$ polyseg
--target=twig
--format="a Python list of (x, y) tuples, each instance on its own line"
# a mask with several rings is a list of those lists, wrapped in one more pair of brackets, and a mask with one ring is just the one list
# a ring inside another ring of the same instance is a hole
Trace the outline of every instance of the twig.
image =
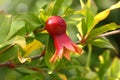
[(44, 56), (45, 54), (45, 52), (46, 48), (44, 48), (43, 52), (39, 55), (31, 57), (32, 60), (37, 59)]
[(13, 47), (15, 44), (8, 46), (5, 48), (1, 50), (0, 49), (0, 54), (1, 54), (5, 51)]
[[(0, 67), (6, 67), (13, 68), (18, 66), (19, 65), (14, 63), (11, 61), (7, 61), (9, 62), (0, 63)], [(33, 60), (34, 60), (44, 56), (45, 54), (45, 52), (46, 48), (44, 48), (43, 52), (39, 55), (37, 55), (30, 58)]]
[(0, 67), (8, 67), (12, 68), (16, 67), (16, 63), (15, 65), (12, 61), (7, 61), (9, 62), (1, 63), (0, 62)]
[(107, 32), (98, 36), (97, 38), (105, 37), (108, 36), (116, 34), (119, 34), (120, 33), (120, 29), (118, 30)]

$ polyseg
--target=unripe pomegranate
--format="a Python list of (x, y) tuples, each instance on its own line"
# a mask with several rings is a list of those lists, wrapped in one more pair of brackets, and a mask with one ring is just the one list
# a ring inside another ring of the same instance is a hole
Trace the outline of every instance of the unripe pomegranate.
[(66, 29), (66, 24), (64, 20), (59, 16), (51, 16), (46, 22), (46, 28), (50, 35), (53, 36), (59, 35), (65, 33)]
[(80, 54), (81, 54), (82, 50), (82, 49), (78, 47), (75, 43), (72, 42), (70, 38), (66, 35), (66, 23), (62, 17), (58, 16), (52, 16), (48, 18), (46, 22), (46, 29), (50, 35), (53, 39), (54, 40), (55, 52), (51, 59), (50, 58), (50, 62), (54, 62), (52, 63), (56, 62), (57, 59), (61, 59), (63, 55), (67, 60), (70, 60), (70, 52), (76, 52)]

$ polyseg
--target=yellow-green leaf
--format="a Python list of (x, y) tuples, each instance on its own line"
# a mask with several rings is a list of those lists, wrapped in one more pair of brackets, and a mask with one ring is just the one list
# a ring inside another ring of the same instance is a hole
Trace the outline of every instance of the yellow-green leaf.
[(39, 41), (35, 39), (34, 38), (33, 42), (30, 43), (26, 45), (27, 46), (23, 49), (27, 52), (24, 54), (25, 57), (30, 55), (31, 51), (32, 53), (33, 51), (38, 49), (44, 45)]
[(99, 22), (103, 20), (109, 15), (110, 11), (110, 9), (107, 9), (97, 14), (94, 18), (93, 26), (94, 26), (99, 23)]
[(63, 80), (67, 80), (67, 78), (65, 74), (63, 74), (59, 73), (58, 76)]
[(105, 19), (109, 14), (111, 10), (115, 9), (120, 8), (120, 0), (119, 2), (113, 5), (109, 8), (97, 14), (94, 18), (93, 25), (92, 25), (90, 30), (89, 28), (88, 35), (89, 33), (93, 28), (93, 27), (101, 21)]
[(80, 2), (82, 9), (83, 9), (85, 5), (83, 1), (81, 0), (80, 1)]

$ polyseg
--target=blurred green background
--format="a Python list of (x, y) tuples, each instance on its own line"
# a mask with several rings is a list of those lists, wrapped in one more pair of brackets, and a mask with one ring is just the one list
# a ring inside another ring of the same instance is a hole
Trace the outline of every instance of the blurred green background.
[[(7, 13), (15, 16), (16, 15), (19, 13), (33, 12), (37, 12), (41, 7), (43, 5), (39, 5), (39, 3), (46, 3), (52, 0), (0, 0), (0, 12), (4, 11), (5, 12)], [(7, 68), (1, 68), (0, 66), (0, 80), (12, 80), (16, 80), (22, 77), (24, 75), (20, 73), (19, 73), (13, 69), (14, 70)], [(112, 10), (109, 16), (104, 20), (99, 23), (96, 27), (98, 27), (105, 24), (112, 22), (114, 22), (118, 24), (119, 26), (120, 24), (120, 9), (115, 9), (117, 10)], [(120, 1), (120, 0), (94, 0), (96, 4), (96, 5), (98, 8), (98, 12), (102, 11), (108, 8), (112, 5), (119, 1)], [(117, 55), (116, 54), (112, 56), (114, 57), (114, 56), (118, 56), (120, 59), (120, 34), (115, 34), (117, 35), (112, 35), (108, 37), (107, 38), (111, 40), (111, 42), (119, 48), (118, 51), (119, 49), (119, 54)], [(71, 7), (74, 9), (80, 9), (79, 2), (79, 0), (73, 0), (73, 3)], [(98, 51), (98, 55), (103, 52), (102, 50), (104, 49), (97, 50), (99, 49), (95, 47), (94, 48), (93, 53), (97, 51)], [(95, 62), (97, 63), (92, 63), (91, 66), (92, 64), (91, 68), (92, 67), (94, 66), (94, 67), (99, 64), (98, 61)], [(82, 59), (78, 59), (84, 66), (86, 64), (82, 62)], [(90, 61), (94, 61), (94, 60), (96, 57), (93, 56), (92, 60)], [(84, 56), (85, 55), (81, 56), (84, 57)], [(20, 70), (18, 69), (17, 69), (18, 71)], [(64, 69), (63, 72), (65, 72)], [(24, 73), (27, 74), (27, 73), (28, 72)], [(85, 1), (87, 0), (83, 0)], [(99, 59), (95, 59), (97, 60)], [(112, 78), (111, 80), (113, 80)], [(74, 70), (73, 71), (74, 73)], [(9, 76), (9, 79), (8, 78)]]

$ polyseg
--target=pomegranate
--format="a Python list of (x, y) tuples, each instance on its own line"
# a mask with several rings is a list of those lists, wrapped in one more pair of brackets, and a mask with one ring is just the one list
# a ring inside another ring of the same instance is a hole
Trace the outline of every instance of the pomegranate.
[(54, 54), (49, 61), (55, 63), (57, 59), (61, 59), (63, 55), (67, 60), (71, 61), (70, 60), (70, 52), (76, 52), (80, 54), (82, 53), (82, 49), (80, 48), (67, 36), (66, 31), (66, 23), (62, 17), (58, 16), (52, 16), (48, 18), (46, 22), (46, 29), (50, 35), (53, 39), (55, 48), (55, 53)]

